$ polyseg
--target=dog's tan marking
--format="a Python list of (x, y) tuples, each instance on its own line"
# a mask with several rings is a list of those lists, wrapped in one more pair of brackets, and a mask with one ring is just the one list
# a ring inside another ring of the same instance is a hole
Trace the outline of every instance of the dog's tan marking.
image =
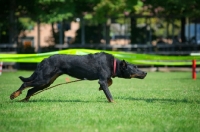
[(13, 92), (10, 96), (10, 98), (11, 100), (19, 96), (22, 92), (20, 91), (17, 91)]
[(24, 88), (20, 90), (19, 89), (11, 94), (10, 97), (11, 101), (12, 100), (20, 95), (24, 89), (29, 88), (27, 87)]
[(134, 75), (130, 75), (131, 78), (133, 78), (137, 75), (132, 74)]
[(111, 78), (107, 80), (108, 87), (112, 85), (112, 79)]

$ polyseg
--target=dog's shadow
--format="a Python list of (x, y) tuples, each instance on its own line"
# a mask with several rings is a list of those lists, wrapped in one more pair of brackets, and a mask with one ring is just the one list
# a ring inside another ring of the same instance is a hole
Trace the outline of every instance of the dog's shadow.
[(34, 100), (30, 100), (27, 102), (33, 103), (37, 103), (41, 102), (46, 103), (53, 103), (51, 102), (56, 103), (61, 103), (59, 102), (68, 103), (66, 102), (71, 103), (85, 103), (100, 102), (105, 102), (107, 101), (102, 101), (104, 100), (100, 101), (100, 100), (95, 101), (81, 100), (76, 99), (78, 100), (66, 100), (56, 99), (58, 100), (52, 99), (54, 100), (46, 99), (37, 99), (39, 100), (36, 99)]
[[(122, 100), (137, 101), (144, 101), (148, 103), (154, 103), (158, 102), (163, 103), (195, 103), (200, 104), (200, 101), (199, 100), (195, 100), (181, 99), (169, 99), (161, 98), (163, 99), (157, 98), (142, 98), (126, 97), (116, 97), (116, 100)], [(33, 103), (37, 103), (41, 102), (48, 103), (61, 103), (59, 102), (67, 103), (65, 102), (72, 103), (96, 103), (94, 102), (109, 103), (105, 100), (93, 100), (95, 101), (89, 100), (78, 100), (80, 99), (74, 100), (68, 100), (56, 99), (58, 100), (52, 99), (54, 100), (48, 99), (33, 99), (35, 100), (30, 100), (27, 102)], [(18, 101), (16, 102), (21, 102), (19, 101)]]
[(140, 101), (144, 101), (148, 103), (153, 103), (158, 102), (165, 103), (169, 102), (170, 103), (195, 103), (200, 104), (200, 101), (198, 100), (194, 100), (182, 99), (178, 100), (180, 99), (168, 99), (162, 98), (164, 99), (154, 98), (141, 98), (127, 97), (129, 98), (124, 98), (125, 100)]
[[(148, 103), (157, 103), (155, 102), (164, 103), (195, 103), (200, 104), (200, 101), (199, 100), (195, 100), (181, 99), (182, 100), (174, 99), (167, 99), (151, 98), (132, 98), (134, 97), (122, 98), (120, 96), (120, 100), (124, 100), (137, 101), (144, 101)], [(30, 100), (27, 102), (34, 103), (43, 103), (41, 102), (46, 103), (63, 103), (61, 102), (66, 103), (93, 103), (95, 102), (108, 103), (107, 101), (103, 100), (90, 101), (86, 100), (63, 100), (59, 99), (55, 100), (56, 99), (52, 100), (48, 99), (41, 100), (43, 99), (36, 99), (34, 100)], [(117, 98), (116, 100), (118, 100)]]

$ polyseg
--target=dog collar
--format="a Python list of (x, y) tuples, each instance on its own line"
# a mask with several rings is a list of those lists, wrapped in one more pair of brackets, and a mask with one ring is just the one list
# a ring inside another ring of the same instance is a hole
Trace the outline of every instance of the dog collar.
[(116, 59), (114, 59), (113, 66), (113, 77), (115, 77), (116, 71)]

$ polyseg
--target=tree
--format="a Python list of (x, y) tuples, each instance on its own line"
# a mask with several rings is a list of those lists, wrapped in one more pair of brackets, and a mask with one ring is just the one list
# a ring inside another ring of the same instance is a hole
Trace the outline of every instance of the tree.
[[(199, 4), (200, 0), (168, 0), (164, 2), (163, 1), (155, 0), (144, 0), (144, 5), (149, 7), (150, 11), (156, 15), (170, 16), (189, 17), (194, 17), (199, 16), (200, 12), (200, 6)], [(150, 6), (148, 5), (152, 5)], [(159, 9), (160, 7), (160, 11)]]
[(160, 16), (168, 18), (171, 20), (172, 19), (177, 19), (177, 18), (181, 20), (181, 36), (182, 42), (185, 42), (185, 29), (186, 17), (194, 18), (196, 19), (200, 17), (200, 0), (168, 0), (164, 2), (163, 1), (155, 0), (144, 0), (144, 6), (149, 7), (147, 8), (153, 15), (158, 16)]
[[(186, 17), (198, 17), (200, 13), (200, 0), (168, 0), (164, 2), (157, 0), (96, 0), (33, 0), (29, 1), (25, 0), (0, 0), (0, 5), (5, 5), (0, 8), (1, 15), (0, 13), (0, 42), (6, 42), (6, 38), (7, 40), (10, 35), (10, 42), (12, 42), (12, 38), (16, 36), (16, 28), (18, 31), (20, 26), (16, 26), (18, 22), (16, 21), (20, 17), (28, 17), (32, 20), (36, 22), (39, 20), (41, 22), (48, 23), (61, 22), (64, 20), (72, 20), (77, 17), (81, 18), (90, 19), (93, 23), (100, 24), (105, 24), (109, 18), (126, 17), (131, 17), (132, 31), (132, 38), (136, 37), (135, 34), (136, 21), (134, 16), (137, 15), (161, 16), (166, 17), (178, 17), (182, 20), (183, 26)], [(109, 31), (107, 31), (106, 35), (109, 35)], [(110, 29), (107, 26), (106, 29)]]
[(127, 16), (132, 12), (133, 14), (135, 11), (135, 5), (137, 5), (138, 0), (101, 0), (94, 8), (94, 19), (101, 23), (105, 23), (105, 30), (106, 28), (105, 35), (106, 43), (110, 42), (109, 41), (109, 37), (110, 27), (109, 23), (106, 23), (106, 21), (110, 18), (126, 17)]
[[(0, 38), (0, 43), (3, 37), (4, 39), (5, 37), (4, 41), (6, 42), (5, 34), (10, 37), (13, 38), (12, 32), (17, 24), (17, 18), (24, 17), (28, 17), (32, 20), (36, 22), (38, 21), (46, 23), (62, 22), (65, 19), (70, 19), (70, 18), (82, 16), (84, 12), (92, 12), (95, 5), (100, 0), (87, 0), (89, 1), (81, 0), (33, 0), (29, 1), (25, 0), (16, 1), (18, 0), (10, 0), (4, 1), (6, 0), (0, 0), (0, 5), (5, 5), (0, 8), (1, 15), (0, 13), (0, 27), (1, 31)], [(10, 41), (11, 44), (14, 41)], [(20, 30), (22, 29), (17, 29)]]

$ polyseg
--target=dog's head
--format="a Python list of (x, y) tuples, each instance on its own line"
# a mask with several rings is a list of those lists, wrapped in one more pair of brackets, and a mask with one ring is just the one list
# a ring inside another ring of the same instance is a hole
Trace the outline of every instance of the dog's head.
[(126, 62), (124, 60), (120, 62), (120, 69), (119, 67), (121, 74), (121, 76), (119, 77), (126, 78), (135, 78), (144, 79), (146, 77), (147, 73), (138, 69), (137, 66), (134, 65)]

